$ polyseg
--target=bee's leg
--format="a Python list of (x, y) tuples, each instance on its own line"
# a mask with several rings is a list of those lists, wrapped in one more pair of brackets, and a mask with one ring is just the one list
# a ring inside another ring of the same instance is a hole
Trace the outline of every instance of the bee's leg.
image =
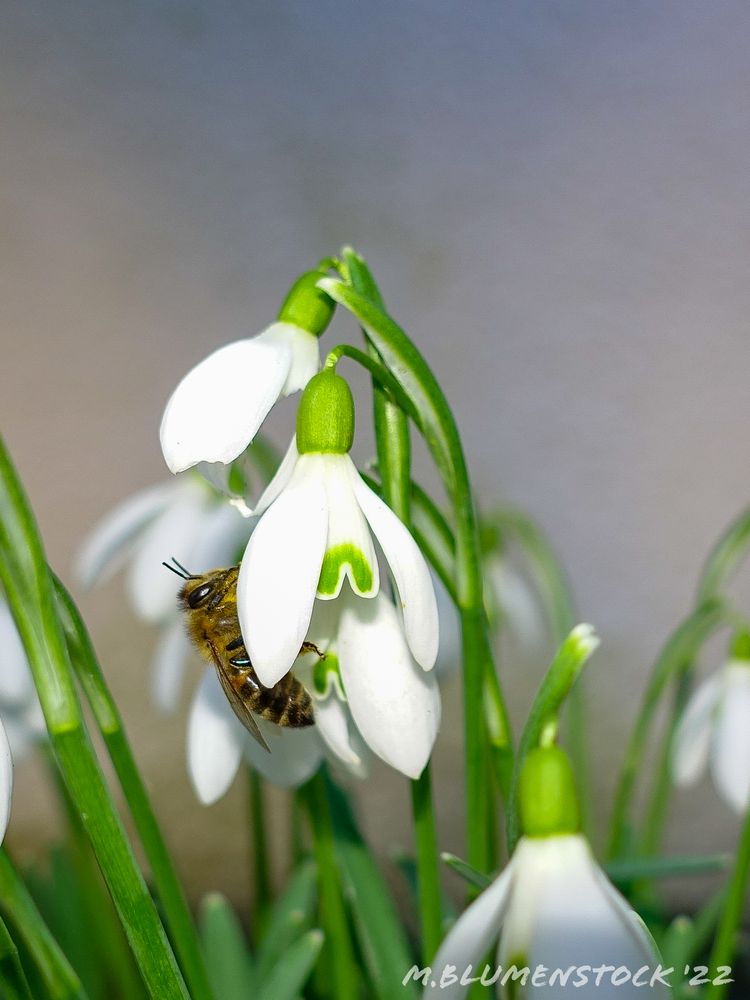
[(300, 653), (315, 652), (321, 660), (325, 658), (326, 654), (320, 651), (320, 650), (315, 644), (308, 641), (304, 641), (301, 648)]

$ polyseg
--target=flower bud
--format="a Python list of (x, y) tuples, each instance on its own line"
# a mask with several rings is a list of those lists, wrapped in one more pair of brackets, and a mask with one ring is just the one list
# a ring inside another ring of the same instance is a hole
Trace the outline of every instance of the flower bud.
[(576, 833), (580, 831), (580, 817), (574, 776), (568, 757), (558, 746), (534, 748), (526, 757), (520, 775), (519, 794), (521, 826), (524, 834), (531, 837), (543, 837), (555, 835)]
[(335, 302), (323, 291), (317, 287), (317, 283), (327, 272), (319, 270), (315, 270), (304, 273), (295, 281), (279, 311), (278, 321), (292, 324), (317, 336), (321, 335), (329, 324), (335, 309)]
[(354, 404), (352, 394), (347, 382), (328, 367), (314, 376), (303, 391), (297, 415), (297, 447), (300, 454), (311, 453), (328, 453), (345, 454), (351, 449), (354, 433)]

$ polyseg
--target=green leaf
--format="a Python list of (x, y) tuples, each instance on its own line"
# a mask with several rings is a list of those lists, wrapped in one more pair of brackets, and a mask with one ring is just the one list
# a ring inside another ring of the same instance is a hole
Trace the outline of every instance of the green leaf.
[(8, 1000), (33, 1000), (31, 992), (19, 958), (18, 951), (12, 939), (4, 922), (0, 918), (0, 985), (2, 985), (2, 996)]
[(328, 779), (327, 788), (334, 823), (334, 844), (344, 886), (354, 918), (357, 937), (369, 976), (372, 992), (381, 1000), (393, 1000), (394, 996), (413, 997), (417, 995), (416, 983), (401, 986), (402, 978), (415, 962), (405, 934), (382, 876), (358, 830), (348, 802), (341, 791)]
[(446, 865), (454, 871), (468, 883), (482, 890), (486, 889), (492, 882), (491, 877), (478, 871), (462, 859), (448, 852), (442, 852), (441, 857)]
[[(321, 949), (324, 937), (321, 930), (313, 929), (306, 933), (288, 949), (285, 954), (274, 966), (262, 986), (257, 1000), (295, 1000), (311, 973)], [(243, 997), (247, 997), (251, 994), (247, 993)]]
[(310, 924), (316, 897), (316, 865), (311, 861), (304, 861), (291, 878), (285, 891), (276, 901), (272, 909), (259, 947), (256, 954), (256, 967), (258, 981), (263, 981), (271, 968), (286, 951), (290, 945)]
[(252, 962), (239, 921), (231, 905), (225, 897), (218, 893), (212, 893), (203, 898), (200, 915), (200, 927), (202, 944), (211, 985), (216, 997), (222, 1000), (245, 1000), (253, 994), (255, 977)]
[(639, 857), (615, 859), (607, 863), (605, 867), (606, 874), (614, 882), (622, 883), (645, 879), (656, 879), (713, 873), (727, 870), (733, 858), (728, 854), (715, 854), (666, 857)]

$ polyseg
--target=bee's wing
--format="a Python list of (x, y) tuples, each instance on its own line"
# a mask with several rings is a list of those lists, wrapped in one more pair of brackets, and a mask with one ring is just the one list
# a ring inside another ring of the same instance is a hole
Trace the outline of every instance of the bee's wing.
[(259, 728), (255, 718), (238, 694), (227, 675), (221, 659), (212, 643), (209, 643), (212, 656), (221, 685), (235, 714), (249, 732), (264, 749), (270, 753), (270, 749)]

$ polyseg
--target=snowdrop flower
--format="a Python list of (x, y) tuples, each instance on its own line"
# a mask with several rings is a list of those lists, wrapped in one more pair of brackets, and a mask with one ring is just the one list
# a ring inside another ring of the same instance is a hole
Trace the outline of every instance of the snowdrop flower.
[(329, 749), (354, 773), (362, 773), (361, 742), (393, 768), (414, 779), (419, 777), (430, 756), (439, 727), (441, 710), (439, 688), (433, 672), (425, 672), (415, 663), (408, 647), (398, 613), (391, 600), (381, 591), (371, 600), (364, 600), (344, 591), (336, 601), (317, 602), (309, 635), (311, 640), (325, 655), (322, 660), (309, 653), (302, 658), (313, 666), (295, 668), (296, 675), (303, 680), (314, 699), (316, 724)]
[(320, 367), (318, 338), (329, 324), (335, 303), (315, 285), (325, 272), (311, 271), (301, 276), (292, 288), (280, 311), (278, 320), (257, 336), (228, 344), (214, 352), (192, 369), (180, 382), (168, 402), (162, 419), (160, 435), (165, 460), (172, 473), (178, 473), (201, 463), (230, 463), (245, 451), (276, 401), (303, 388)]
[[(495, 982), (499, 996), (525, 997), (543, 995), (620, 1000), (643, 996), (644, 991), (631, 981), (640, 969), (647, 984), (659, 961), (653, 942), (640, 919), (609, 882), (594, 858), (588, 843), (581, 833), (572, 770), (565, 754), (555, 746), (533, 750), (526, 758), (519, 787), (523, 834), (510, 861), (499, 877), (472, 903), (449, 932), (432, 964), (432, 978), (439, 982), (445, 970), (445, 986), (439, 990), (442, 1000), (465, 996), (469, 985), (461, 985), (461, 978), (479, 977), (484, 971), (477, 966), (494, 941), (498, 941), (497, 964), (502, 970)], [(533, 987), (530, 978), (501, 981), (510, 966), (535, 970), (545, 966), (546, 983)], [(571, 970), (566, 981), (550, 982), (551, 973), (555, 970)], [(669, 997), (668, 988), (656, 986), (646, 991), (649, 996)], [(600, 966), (609, 967), (596, 986), (597, 971)], [(485, 982), (492, 982), (493, 968), (485, 974)], [(614, 978), (616, 969), (623, 978), (619, 986)], [(435, 993), (428, 985), (425, 998)]]
[(173, 711), (178, 701), (185, 664), (190, 653), (190, 645), (176, 601), (175, 579), (160, 563), (173, 555), (196, 573), (236, 562), (238, 554), (246, 543), (252, 526), (234, 506), (218, 496), (200, 476), (191, 473), (141, 491), (118, 505), (94, 528), (81, 549), (76, 564), (76, 574), (82, 585), (88, 587), (105, 581), (127, 563), (126, 586), (133, 609), (139, 617), (162, 626), (154, 663), (154, 699), (164, 712)]
[(722, 669), (696, 688), (687, 704), (676, 731), (673, 746), (673, 774), (677, 786), (688, 786), (695, 783), (709, 766), (717, 791), (729, 806), (742, 815), (750, 805), (750, 636), (738, 636), (734, 643), (733, 654)]
[(527, 579), (514, 567), (509, 559), (500, 552), (492, 552), (485, 556), (483, 568), (485, 583), (485, 600), (491, 622), (499, 622), (502, 627), (507, 625), (523, 646), (530, 648), (538, 646), (545, 633), (545, 626), (538, 598)]
[(373, 536), (377, 538), (395, 579), (407, 643), (418, 665), (429, 670), (436, 660), (438, 640), (438, 620), (435, 596), (427, 564), (407, 528), (359, 476), (349, 454), (354, 432), (354, 405), (348, 384), (329, 367), (313, 378), (303, 393), (298, 412), (296, 438), (255, 510), (263, 513), (251, 536), (241, 565), (237, 593), (239, 621), (249, 655), (262, 684), (273, 687), (291, 668), (309, 628), (315, 597), (328, 601), (339, 596), (345, 577), (356, 595), (372, 599), (381, 589)]
[[(14, 760), (18, 762), (26, 756), (46, 733), (46, 727), (25, 651), (17, 631), (9, 608), (4, 599), (0, 596), (0, 713), (4, 726), (4, 735), (10, 746)], [(4, 767), (0, 759), (0, 789), (3, 784), (2, 772)]]

